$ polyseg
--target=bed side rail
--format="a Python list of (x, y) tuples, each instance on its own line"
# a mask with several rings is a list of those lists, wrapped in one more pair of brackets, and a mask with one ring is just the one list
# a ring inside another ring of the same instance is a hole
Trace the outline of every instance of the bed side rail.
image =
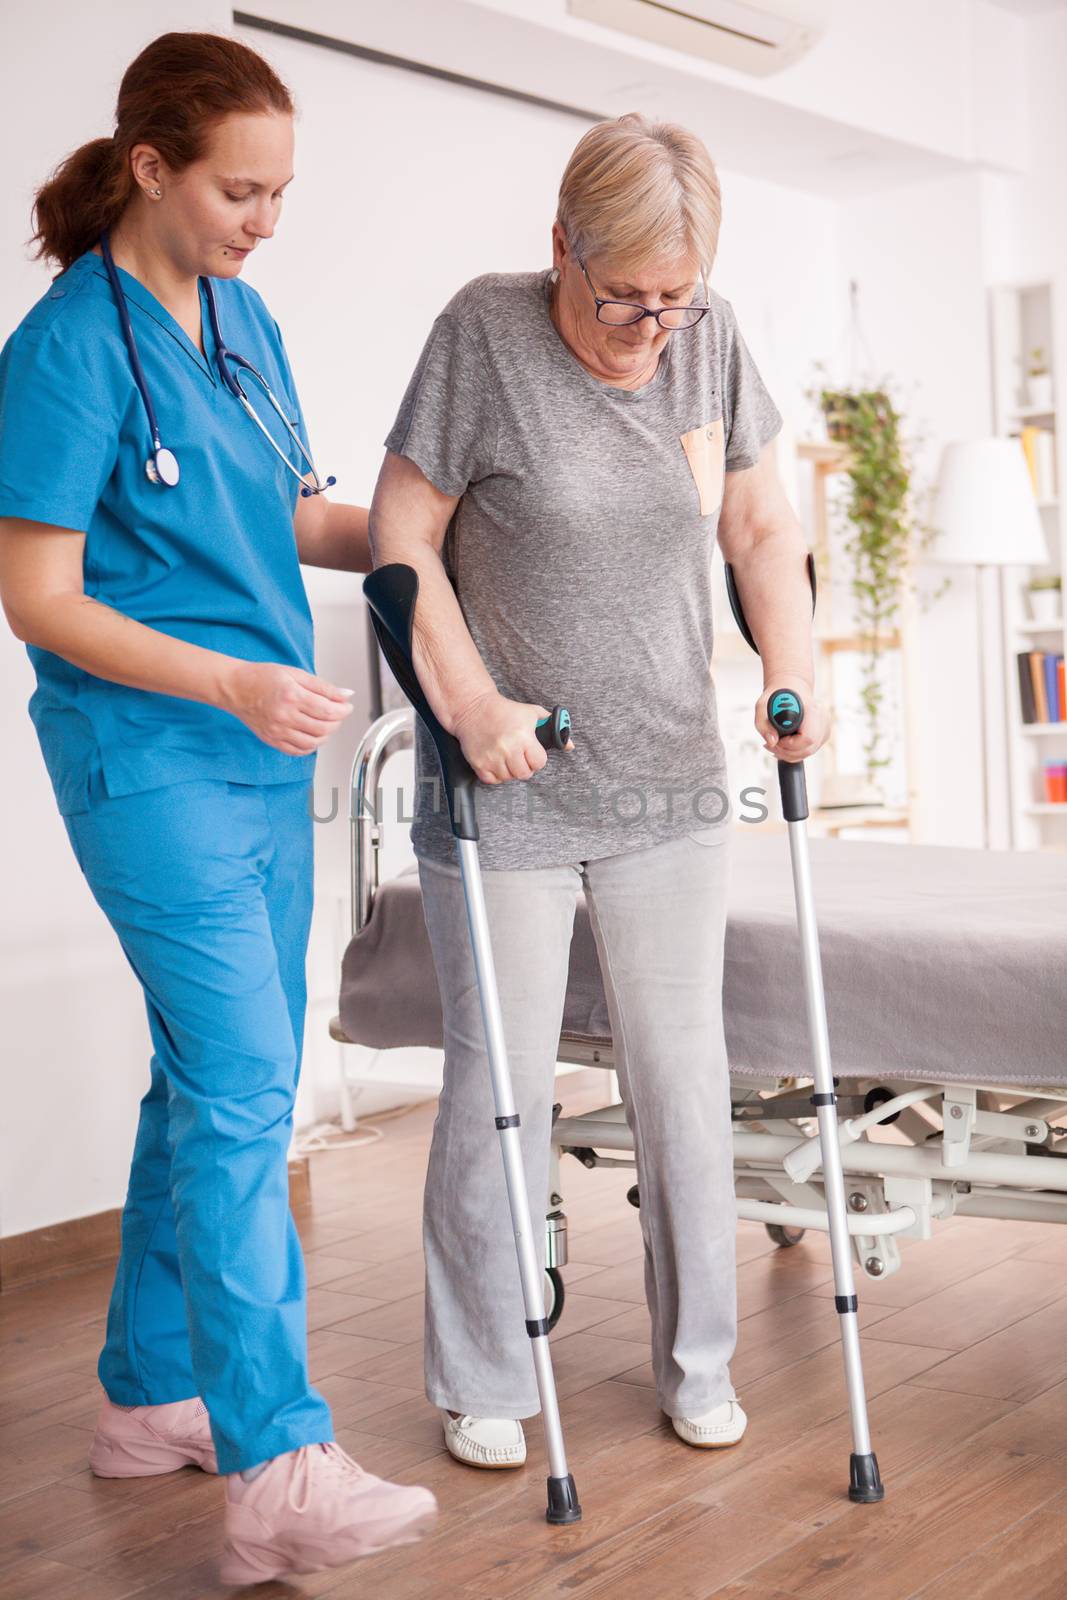
[(351, 930), (354, 936), (367, 925), (373, 910), (374, 900), (380, 884), (380, 856), (384, 835), (384, 809), (379, 803), (380, 778), (385, 762), (400, 751), (412, 748), (414, 739), (414, 710), (408, 706), (385, 712), (368, 727), (355, 752), (349, 786)]

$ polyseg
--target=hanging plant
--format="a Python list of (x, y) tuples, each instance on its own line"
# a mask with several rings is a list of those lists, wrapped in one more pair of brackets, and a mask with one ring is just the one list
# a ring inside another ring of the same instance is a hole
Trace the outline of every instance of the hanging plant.
[(855, 606), (857, 630), (865, 645), (861, 658), (861, 699), (866, 725), (864, 751), (866, 774), (872, 779), (876, 769), (890, 765), (891, 756), (883, 753), (886, 737), (883, 721), (885, 692), (878, 673), (879, 657), (894, 630), (914, 554), (928, 544), (934, 530), (920, 521), (915, 511), (909, 456), (900, 417), (887, 388), (828, 387), (820, 383), (813, 395), (823, 415), (829, 438), (847, 448), (845, 470), (850, 484), (846, 510), (850, 530), (844, 548), (851, 561), (851, 590)]

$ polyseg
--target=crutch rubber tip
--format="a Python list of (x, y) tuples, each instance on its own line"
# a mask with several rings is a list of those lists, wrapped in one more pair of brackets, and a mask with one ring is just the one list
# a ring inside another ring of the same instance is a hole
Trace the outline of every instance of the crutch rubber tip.
[(877, 1503), (883, 1499), (885, 1491), (880, 1476), (876, 1457), (873, 1452), (865, 1455), (850, 1454), (850, 1480), (849, 1499), (859, 1503)]
[(577, 1496), (573, 1475), (568, 1473), (565, 1477), (548, 1477), (548, 1505), (545, 1519), (551, 1524), (569, 1524), (581, 1520), (582, 1512)]

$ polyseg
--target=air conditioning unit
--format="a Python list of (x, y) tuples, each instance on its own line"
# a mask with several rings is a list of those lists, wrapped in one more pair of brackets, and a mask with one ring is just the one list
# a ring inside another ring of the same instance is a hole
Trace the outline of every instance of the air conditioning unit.
[(754, 75), (769, 75), (797, 61), (813, 47), (827, 27), (835, 0), (767, 0), (763, 5), (741, 0), (587, 0), (568, 0), (568, 10), (574, 16)]

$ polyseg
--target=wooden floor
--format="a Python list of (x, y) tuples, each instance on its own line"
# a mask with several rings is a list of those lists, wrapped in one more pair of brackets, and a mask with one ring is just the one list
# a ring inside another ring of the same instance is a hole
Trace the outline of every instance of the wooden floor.
[[(904, 1268), (885, 1283), (860, 1282), (860, 1318), (874, 1441), (888, 1495), (879, 1507), (852, 1506), (845, 1496), (850, 1442), (828, 1248), (824, 1235), (778, 1251), (759, 1225), (743, 1223), (738, 1236), (740, 1335), (731, 1375), (751, 1421), (745, 1439), (731, 1450), (698, 1452), (679, 1442), (657, 1409), (650, 1377), (638, 1214), (623, 1199), (633, 1175), (564, 1165), (572, 1263), (565, 1271), (568, 1305), (552, 1339), (568, 1445), (585, 1513), (580, 1526), (551, 1530), (543, 1520), (546, 1469), (540, 1425), (528, 1423), (529, 1462), (521, 1472), (482, 1473), (462, 1467), (443, 1452), (437, 1415), (422, 1397), (420, 1202), (432, 1104), (386, 1124), (381, 1144), (313, 1157), (311, 1206), (298, 1219), (308, 1259), (311, 1376), (333, 1407), (339, 1441), (371, 1471), (432, 1487), (443, 1509), (438, 1532), (421, 1544), (334, 1572), (256, 1588), (263, 1600), (299, 1595), (406, 1600), (445, 1595), (460, 1600), (796, 1600), (1062, 1600), (1067, 1594), (1067, 1229), (956, 1218), (927, 1243), (904, 1242)], [(194, 1470), (128, 1483), (94, 1480), (84, 1462), (99, 1395), (94, 1375), (112, 1269), (95, 1268), (0, 1296), (0, 1594), (7, 1600), (207, 1600), (229, 1593), (215, 1579), (222, 1531), (220, 1482)], [(603, 1097), (604, 1075), (591, 1071), (560, 1081), (567, 1112)]]

